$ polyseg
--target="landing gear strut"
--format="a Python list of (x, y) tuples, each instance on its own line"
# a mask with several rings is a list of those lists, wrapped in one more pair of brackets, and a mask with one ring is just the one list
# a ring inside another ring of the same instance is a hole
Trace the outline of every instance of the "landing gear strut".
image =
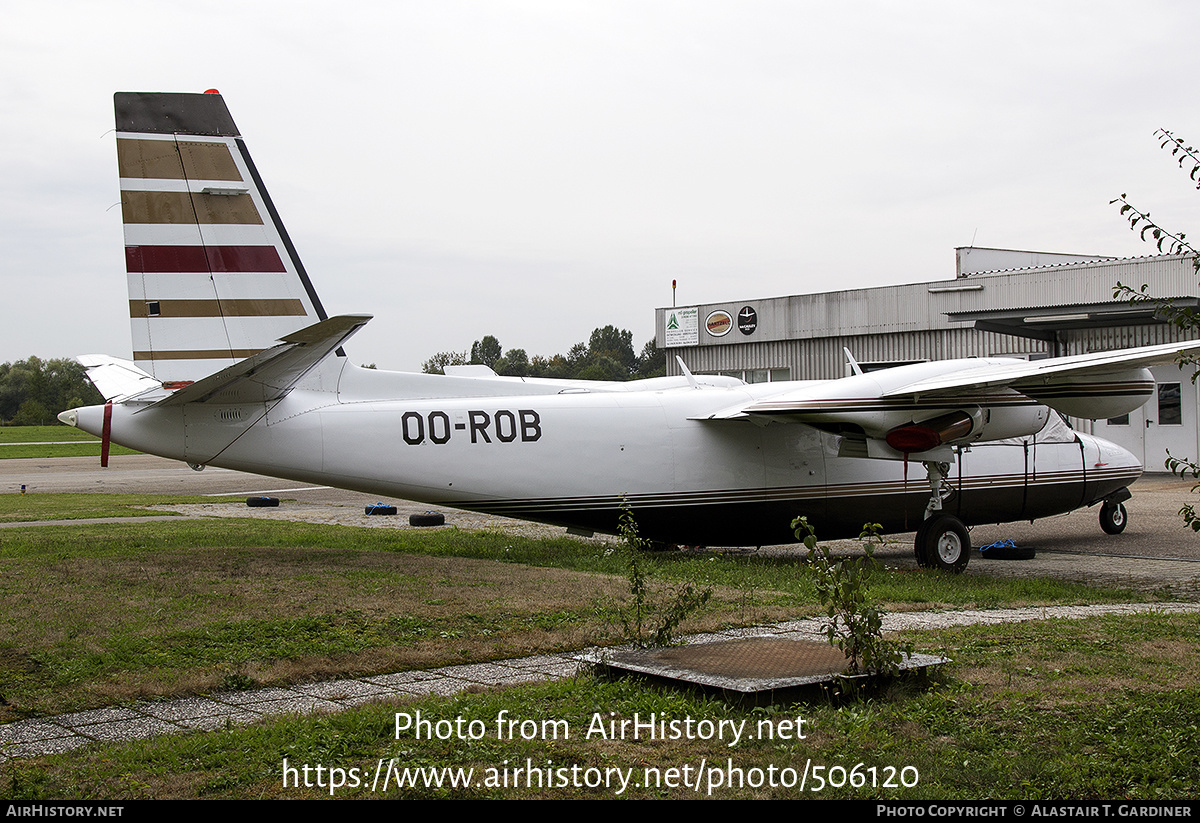
[(925, 461), (931, 492), (931, 496), (925, 512), (925, 519), (918, 530), (914, 546), (918, 565), (924, 568), (934, 568), (954, 573), (962, 573), (967, 567), (970, 557), (970, 541), (966, 527), (957, 517), (942, 513), (942, 501), (951, 492), (945, 480), (949, 470), (949, 464)]

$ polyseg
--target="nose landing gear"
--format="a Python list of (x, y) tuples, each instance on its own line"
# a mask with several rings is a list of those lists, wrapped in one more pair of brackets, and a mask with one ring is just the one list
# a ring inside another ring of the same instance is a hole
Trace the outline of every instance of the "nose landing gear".
[(1115, 535), (1124, 531), (1128, 521), (1126, 509), (1123, 504), (1106, 501), (1102, 504), (1099, 514), (1100, 526), (1105, 533)]

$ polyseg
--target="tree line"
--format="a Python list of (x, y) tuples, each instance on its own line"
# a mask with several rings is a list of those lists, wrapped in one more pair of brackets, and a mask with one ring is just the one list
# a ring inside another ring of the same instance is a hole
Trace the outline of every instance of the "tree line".
[(487, 335), (473, 343), (469, 351), (436, 353), (422, 365), (424, 373), (441, 374), (446, 366), (475, 364), (491, 367), (498, 375), (522, 377), (619, 381), (665, 376), (665, 352), (658, 350), (653, 339), (646, 343), (639, 354), (634, 350), (632, 332), (609, 325), (593, 330), (588, 341), (575, 344), (564, 354), (529, 356), (523, 348), (504, 350), (496, 337)]
[(57, 413), (72, 408), (103, 403), (103, 398), (86, 377), (84, 368), (73, 359), (56, 359), (42, 360), (34, 355), (24, 360), (0, 364), (0, 425), (49, 425), (57, 423)]
[[(494, 336), (488, 335), (474, 342), (469, 350), (461, 352), (439, 352), (422, 364), (425, 373), (441, 373), (447, 365), (482, 364), (505, 376), (620, 381), (665, 376), (665, 352), (658, 350), (653, 339), (647, 342), (639, 353), (634, 350), (632, 332), (609, 325), (593, 330), (587, 342), (576, 343), (564, 354), (530, 356), (521, 348), (505, 350)], [(43, 359), (31, 356), (23, 360), (0, 364), (0, 425), (56, 425), (58, 413), (71, 408), (102, 403), (103, 398), (87, 379), (84, 368), (73, 359)]]

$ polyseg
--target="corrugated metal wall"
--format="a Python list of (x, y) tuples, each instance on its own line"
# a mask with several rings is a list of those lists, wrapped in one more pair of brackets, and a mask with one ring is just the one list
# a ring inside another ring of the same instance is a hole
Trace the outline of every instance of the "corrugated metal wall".
[[(680, 374), (674, 355), (680, 355), (691, 371), (706, 372), (790, 368), (792, 379), (827, 379), (845, 376), (843, 346), (860, 362), (936, 360), (975, 356), (1051, 354), (1052, 346), (1048, 342), (983, 331), (950, 320), (946, 313), (1112, 303), (1116, 308), (1126, 304), (1113, 300), (1113, 287), (1120, 282), (1135, 288), (1147, 283), (1154, 294), (1172, 297), (1197, 295), (1197, 275), (1190, 260), (1176, 255), (1067, 265), (880, 288), (699, 305), (701, 325), (699, 345), (667, 348), (667, 374)], [(1156, 323), (1065, 332), (1063, 355), (1187, 339), (1176, 328)], [(759, 317), (758, 329), (749, 339), (735, 331), (718, 339), (703, 332), (703, 320), (711, 310), (723, 309), (733, 314), (746, 304), (754, 307)], [(671, 309), (656, 310), (657, 343), (665, 347), (665, 316)]]
[(849, 348), (856, 360), (863, 363), (951, 359), (976, 356), (1045, 354), (1049, 351), (1045, 343), (966, 328), (943, 330), (742, 344), (737, 346), (668, 348), (668, 374), (679, 374), (673, 355), (680, 355), (690, 370), (698, 373), (758, 369), (790, 368), (793, 380), (830, 379), (845, 376), (845, 358), (842, 347)]
[(1200, 335), (1196, 330), (1185, 331), (1171, 325), (1161, 324), (1150, 324), (1131, 326), (1117, 326), (1104, 328), (1068, 331), (1064, 354), (1078, 354), (1197, 339)]

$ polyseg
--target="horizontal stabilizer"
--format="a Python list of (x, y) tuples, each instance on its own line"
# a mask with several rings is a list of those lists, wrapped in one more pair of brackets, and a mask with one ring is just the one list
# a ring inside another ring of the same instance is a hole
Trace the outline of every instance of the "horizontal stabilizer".
[(371, 315), (340, 315), (311, 325), (283, 337), (280, 344), (252, 356), (183, 388), (162, 401), (158, 405), (179, 405), (187, 403), (203, 403), (215, 400), (224, 403), (255, 403), (272, 401), (283, 396), (314, 367), (339, 347), (371, 319)]
[(135, 395), (151, 390), (161, 388), (162, 384), (130, 361), (101, 354), (80, 355), (76, 360), (85, 367), (88, 378), (107, 401), (119, 402)]

